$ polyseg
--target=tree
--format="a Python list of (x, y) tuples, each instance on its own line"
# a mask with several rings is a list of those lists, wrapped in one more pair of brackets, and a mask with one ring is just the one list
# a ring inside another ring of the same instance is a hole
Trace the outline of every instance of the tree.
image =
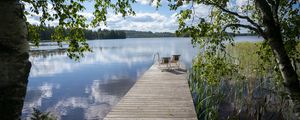
[[(298, 76), (294, 68), (293, 68), (291, 60), (295, 60), (299, 61), (298, 53), (295, 48), (298, 43), (295, 38), (300, 35), (300, 7), (299, 0), (247, 0), (243, 6), (230, 6), (231, 2), (235, 2), (228, 0), (207, 0), (185, 1), (180, 0), (178, 1), (174, 1), (175, 3), (171, 5), (172, 10), (176, 10), (184, 4), (190, 4), (191, 8), (189, 9), (181, 10), (179, 18), (179, 27), (178, 34), (188, 32), (190, 33), (194, 43), (198, 43), (201, 47), (206, 49), (205, 51), (211, 53), (207, 58), (215, 55), (220, 51), (224, 51), (225, 46), (223, 41), (228, 41), (233, 44), (232, 36), (228, 34), (228, 32), (239, 33), (240, 29), (245, 29), (264, 38), (264, 48), (270, 47), (274, 55), (282, 77), (284, 81), (285, 86), (291, 90), (299, 89), (299, 83)], [(211, 10), (209, 16), (206, 18), (203, 17), (198, 19), (195, 14), (194, 5), (200, 4), (210, 6)], [(195, 26), (194, 24), (189, 25), (187, 21), (191, 19), (198, 22)]]
[(25, 96), (26, 92), (27, 80), (29, 73), (31, 65), (28, 59), (29, 56), (28, 51), (29, 49), (27, 41), (27, 32), (25, 20), (24, 16), (22, 15), (23, 11), (21, 4), (15, 1), (1, 1), (0, 4), (0, 55), (0, 76), (1, 74), (0, 81), (0, 114), (1, 118), (6, 120), (11, 119), (18, 119), (20, 115), (23, 105), (23, 100)]

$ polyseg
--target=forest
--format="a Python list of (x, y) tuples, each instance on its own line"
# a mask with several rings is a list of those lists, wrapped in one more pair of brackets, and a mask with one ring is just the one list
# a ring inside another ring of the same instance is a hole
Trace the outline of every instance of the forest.
[[(167, 32), (158, 32), (144, 31), (126, 30), (112, 30), (102, 29), (94, 30), (84, 29), (83, 31), (87, 40), (104, 39), (116, 39), (135, 38), (144, 38), (163, 37), (176, 37), (175, 33)], [(49, 26), (44, 26), (39, 32), (40, 39), (43, 41), (47, 41), (51, 40), (51, 36), (53, 33), (55, 29), (55, 27)], [(33, 27), (37, 27), (39, 26), (35, 26)], [(68, 31), (67, 29), (64, 31)]]
[[(83, 31), (86, 39), (90, 40), (101, 39), (125, 39), (126, 37), (126, 33), (124, 31), (118, 30), (103, 30), (99, 29), (96, 31), (85, 29)], [(49, 26), (45, 27), (41, 27), (43, 28), (39, 31), (40, 39), (43, 41), (47, 41), (51, 40), (51, 36), (54, 32), (55, 31), (55, 27)], [(70, 30), (67, 29), (63, 30), (66, 32)], [(36, 26), (34, 27), (39, 27), (37, 26)]]

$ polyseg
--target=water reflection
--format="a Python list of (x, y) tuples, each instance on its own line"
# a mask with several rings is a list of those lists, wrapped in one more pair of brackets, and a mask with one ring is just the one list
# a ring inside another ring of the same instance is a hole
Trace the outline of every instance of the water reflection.
[(195, 55), (197, 50), (193, 49), (188, 38), (158, 38), (152, 39), (136, 39), (116, 40), (94, 41), (88, 41), (93, 50), (93, 53), (87, 53), (85, 57), (78, 62), (69, 59), (66, 54), (64, 49), (54, 49), (53, 45), (50, 46), (44, 45), (40, 48), (35, 48), (31, 53), (30, 61), (32, 62), (32, 66), (28, 85), (26, 98), (24, 104), (22, 118), (24, 119), (30, 117), (33, 106), (43, 111), (49, 111), (60, 119), (69, 119), (73, 120), (78, 119), (102, 119), (109, 111), (131, 87), (135, 82), (153, 63), (153, 56), (157, 51), (163, 56), (170, 56), (173, 54), (181, 54), (182, 60), (188, 66)]
[(39, 87), (35, 90), (34, 88), (33, 90), (29, 89), (27, 91), (23, 108), (23, 113), (30, 113), (32, 112), (32, 108), (38, 108), (42, 106), (42, 101), (43, 99), (47, 99), (51, 98), (53, 93), (53, 89), (59, 89), (60, 87), (60, 85), (58, 84), (55, 85), (51, 83), (44, 83), (40, 86), (37, 86)]
[[(164, 56), (169, 56), (172, 54), (178, 54), (182, 46), (178, 47), (177, 42), (175, 42), (168, 44), (163, 44), (159, 43), (155, 46), (148, 46), (144, 43), (146, 45), (141, 45), (137, 44), (133, 46), (129, 46), (125, 45), (121, 48), (119, 44), (115, 46), (105, 47), (107, 46), (105, 42), (100, 41), (100, 44), (98, 43), (99, 41), (92, 41), (93, 53), (87, 53), (85, 57), (81, 59), (80, 64), (74, 64), (74, 61), (68, 59), (65, 50), (59, 49), (61, 50), (52, 50), (36, 52), (32, 52), (30, 60), (34, 63), (30, 75), (32, 77), (49, 76), (54, 75), (59, 73), (70, 72), (83, 66), (89, 64), (125, 64), (130, 67), (134, 63), (141, 62), (139, 63), (146, 62), (151, 62), (154, 52), (160, 52)], [(191, 56), (187, 49), (186, 52), (182, 50), (184, 60), (190, 60)], [(106, 46), (104, 47), (100, 47), (96, 45), (101, 45)], [(156, 45), (156, 42), (152, 43)], [(109, 43), (113, 41), (109, 41)]]

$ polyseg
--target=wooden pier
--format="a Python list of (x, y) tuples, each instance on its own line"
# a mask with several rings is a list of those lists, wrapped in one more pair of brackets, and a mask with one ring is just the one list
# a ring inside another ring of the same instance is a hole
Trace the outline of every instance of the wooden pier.
[(120, 101), (117, 105), (112, 108), (112, 109), (104, 119), (105, 120), (197, 120), (197, 119), (192, 99), (188, 84), (186, 70), (181, 69), (177, 70), (172, 70), (163, 72), (159, 69), (157, 64), (155, 64), (147, 71), (143, 75)]

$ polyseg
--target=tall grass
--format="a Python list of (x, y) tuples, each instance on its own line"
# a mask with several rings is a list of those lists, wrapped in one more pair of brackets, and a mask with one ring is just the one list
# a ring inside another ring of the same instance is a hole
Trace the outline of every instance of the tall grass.
[(43, 112), (37, 109), (38, 108), (33, 108), (33, 112), (30, 118), (30, 120), (56, 120), (58, 119), (49, 112)]
[[(279, 120), (286, 119), (291, 120), (296, 119), (293, 112), (293, 106), (283, 85), (280, 76), (276, 76), (278, 71), (274, 62), (273, 62), (271, 57), (266, 60), (260, 59), (258, 54), (271, 54), (269, 53), (259, 53), (255, 50), (261, 49), (259, 47), (260, 43), (255, 43), (246, 42), (242, 43), (238, 43), (234, 46), (227, 46), (226, 51), (228, 55), (227, 63), (235, 65), (236, 70), (229, 76), (219, 77), (217, 83), (214, 83), (202, 76), (205, 68), (199, 65), (199, 61), (195, 59), (192, 70), (189, 71), (189, 82), (193, 97), (198, 119), (205, 120), (214, 120), (218, 119), (225, 120), (230, 119), (253, 120), (255, 119), (260, 120)], [(217, 69), (214, 74), (219, 74)], [(234, 68), (230, 68), (229, 71)]]

